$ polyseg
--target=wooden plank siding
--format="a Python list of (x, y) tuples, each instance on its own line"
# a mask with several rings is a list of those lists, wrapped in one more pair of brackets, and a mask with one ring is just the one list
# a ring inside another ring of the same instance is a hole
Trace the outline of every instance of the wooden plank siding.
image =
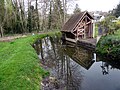
[(86, 11), (84, 12), (82, 12), (78, 14), (74, 15), (66, 22), (61, 31), (63, 33), (64, 33), (65, 36), (64, 36), (67, 41), (68, 39), (68, 41), (76, 43), (76, 42), (81, 44), (83, 45), (85, 44), (90, 47), (95, 48), (96, 44), (96, 42), (90, 42), (87, 40), (94, 41), (96, 40), (94, 39), (93, 38), (93, 22), (94, 18)]
[[(63, 29), (61, 31), (65, 33), (65, 34), (68, 34), (64, 32), (69, 32), (74, 35), (76, 39), (81, 39), (90, 38), (94, 35), (91, 33), (93, 33), (92, 29), (93, 31), (92, 23), (93, 17), (86, 11), (84, 12), (82, 12), (76, 15), (73, 15), (66, 23), (63, 27)], [(67, 36), (69, 35), (65, 35)]]

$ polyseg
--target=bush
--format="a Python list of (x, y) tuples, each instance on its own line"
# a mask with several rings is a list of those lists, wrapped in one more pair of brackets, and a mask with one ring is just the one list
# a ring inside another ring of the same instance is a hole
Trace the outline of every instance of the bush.
[(117, 23), (116, 21), (116, 28), (119, 29), (120, 29), (120, 19)]
[(109, 59), (117, 59), (115, 58), (120, 59), (119, 55), (120, 57), (120, 30), (119, 30), (114, 34), (116, 35), (111, 35), (105, 36), (101, 38), (97, 45), (96, 51), (101, 54), (107, 56), (112, 57)]

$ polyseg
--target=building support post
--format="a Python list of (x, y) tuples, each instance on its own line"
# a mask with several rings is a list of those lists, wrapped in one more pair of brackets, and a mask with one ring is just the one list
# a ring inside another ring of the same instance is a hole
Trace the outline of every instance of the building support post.
[(94, 39), (95, 35), (95, 23), (93, 19), (92, 21), (92, 25), (91, 26), (93, 27), (91, 27), (93, 31), (92, 32), (92, 36)]
[(78, 34), (78, 29), (77, 32), (77, 36), (76, 41), (80, 40), (79, 39)]

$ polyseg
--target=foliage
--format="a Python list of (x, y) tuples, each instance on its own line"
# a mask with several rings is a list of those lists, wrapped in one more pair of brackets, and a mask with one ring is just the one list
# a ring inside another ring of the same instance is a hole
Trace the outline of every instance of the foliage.
[[(32, 0), (0, 0), (0, 12), (1, 10), (0, 17), (0, 33), (2, 37), (4, 33), (5, 34), (20, 34), (29, 33), (33, 32), (46, 31), (54, 29), (61, 29), (65, 21), (67, 16), (65, 12), (68, 12), (66, 11), (67, 1), (65, 0)], [(34, 6), (33, 4), (34, 2)]]
[(64, 12), (62, 8), (62, 2), (60, 0), (56, 0), (54, 5), (53, 6), (53, 10), (51, 12), (51, 22), (52, 26), (51, 24), (52, 27), (50, 28), (61, 29), (61, 27), (62, 27), (64, 23), (63, 24), (64, 19), (63, 21), (64, 13)]
[(120, 29), (120, 20), (116, 22), (116, 28), (119, 29)]
[(38, 57), (35, 51), (32, 47), (31, 44), (38, 38), (43, 38), (49, 35), (51, 36), (58, 32), (53, 33), (52, 31), (51, 33), (39, 35), (31, 36), (24, 38), (14, 40), (16, 41), (8, 42), (1, 42), (0, 45), (0, 78), (0, 90), (40, 90), (40, 82), (42, 78), (43, 77), (49, 74), (49, 73), (43, 70), (40, 66), (39, 58)]
[(77, 3), (73, 12), (75, 14), (76, 14), (81, 12), (81, 9), (80, 9), (78, 4)]
[(119, 3), (116, 8), (114, 12), (114, 14), (117, 18), (118, 17), (120, 16), (120, 3)]
[(4, 8), (4, 0), (0, 0), (0, 33), (2, 38), (3, 36), (3, 23), (4, 25), (3, 21), (4, 23), (4, 17), (5, 13)]
[(102, 54), (102, 55), (109, 56), (110, 56), (110, 59), (116, 58), (114, 59), (120, 59), (119, 55), (120, 57), (120, 29), (117, 31), (116, 31), (114, 35), (110, 35), (102, 37), (97, 45), (96, 51)]
[(100, 22), (100, 24), (102, 27), (104, 31), (104, 33), (113, 34), (114, 34), (114, 33), (116, 29), (116, 23), (113, 21), (117, 18), (114, 16), (107, 16), (104, 20)]

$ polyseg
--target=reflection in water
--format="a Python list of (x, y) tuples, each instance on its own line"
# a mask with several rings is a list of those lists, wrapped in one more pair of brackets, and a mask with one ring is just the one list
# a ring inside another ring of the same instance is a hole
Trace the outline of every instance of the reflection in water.
[[(94, 61), (92, 61), (93, 57), (93, 55), (90, 50), (88, 53), (88, 51), (81, 48), (75, 47), (71, 47), (63, 46), (61, 45), (61, 41), (59, 39), (50, 37), (46, 37), (45, 39), (39, 40), (35, 43), (34, 47), (39, 55), (40, 59), (47, 68), (50, 69), (51, 73), (51, 77), (52, 76), (58, 79), (57, 81), (59, 81), (59, 85), (61, 89), (74, 90), (79, 90), (80, 88), (81, 83), (83, 79), (82, 69), (81, 71), (79, 64), (86, 69), (89, 69), (91, 65), (92, 65)], [(72, 61), (73, 60), (75, 61)]]
[(109, 74), (109, 64), (105, 62), (102, 62), (102, 67), (101, 65), (103, 75), (105, 75)]
[(98, 60), (97, 62), (101, 61), (101, 66), (103, 76), (104, 75), (110, 74), (109, 73), (110, 70), (119, 69), (120, 71), (120, 61), (118, 59), (117, 61), (115, 60), (111, 61), (113, 60), (109, 61), (111, 60), (107, 61), (109, 60)]
[(82, 48), (74, 47), (75, 48), (71, 47), (73, 48), (67, 47), (66, 47), (64, 51), (65, 51), (66, 55), (67, 55), (72, 59), (83, 67), (88, 70), (94, 62), (94, 60), (91, 60), (94, 58), (93, 55), (92, 51), (89, 51)]
[[(109, 69), (119, 68), (120, 70), (120, 64), (111, 62), (108, 62), (102, 61), (98, 59), (96, 61), (96, 55), (94, 52), (90, 51), (84, 49), (79, 47), (79, 48), (75, 46), (61, 45), (61, 40), (57, 37), (51, 38), (53, 37), (47, 37), (41, 40), (37, 40), (35, 44), (33, 46), (38, 54), (41, 61), (45, 66), (46, 69), (50, 71), (50, 77), (51, 77), (55, 78), (54, 83), (51, 84), (51, 83), (45, 87), (44, 88), (43, 90), (79, 90), (88, 90), (88, 87), (83, 85), (82, 86), (82, 82), (89, 82), (86, 80), (90, 78), (84, 78), (92, 74), (98, 78), (97, 76), (97, 72), (92, 72), (95, 69), (97, 69), (97, 67), (100, 67), (102, 70), (102, 74), (104, 75), (108, 75), (110, 71)], [(92, 66), (95, 61), (97, 62), (95, 63), (100, 62), (101, 64), (102, 65), (98, 65), (93, 70), (89, 70), (91, 66)], [(100, 85), (97, 86), (96, 82), (94, 85), (94, 88), (95, 88), (96, 85), (96, 88)], [(104, 88), (100, 89), (97, 89), (98, 90), (108, 90)], [(92, 85), (89, 88), (89, 90), (96, 90), (96, 89), (90, 89)], [(89, 73), (87, 75), (87, 71), (92, 71)], [(94, 80), (95, 78), (91, 80), (95, 81)], [(113, 89), (108, 89), (111, 90)], [(86, 71), (86, 75), (85, 73)], [(101, 77), (100, 75), (99, 77)], [(50, 82), (52, 81), (48, 81)]]

